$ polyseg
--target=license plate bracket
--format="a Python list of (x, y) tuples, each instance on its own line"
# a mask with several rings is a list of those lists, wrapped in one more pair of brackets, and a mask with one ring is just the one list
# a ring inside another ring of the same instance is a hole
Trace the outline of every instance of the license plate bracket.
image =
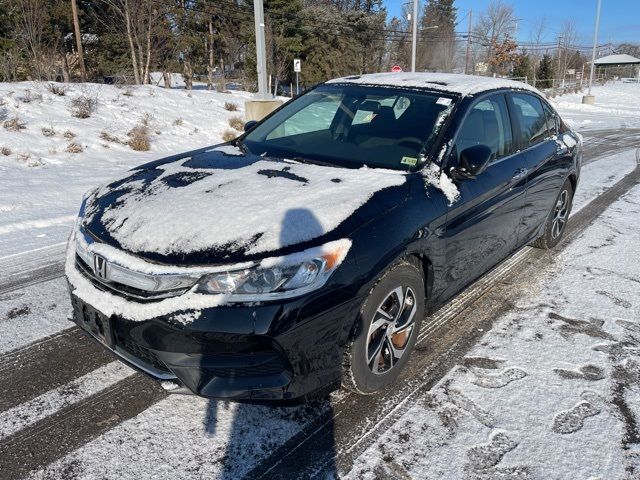
[(110, 318), (87, 305), (84, 304), (80, 306), (77, 312), (76, 319), (77, 319), (76, 323), (82, 328), (103, 344), (112, 349), (114, 348), (114, 336)]

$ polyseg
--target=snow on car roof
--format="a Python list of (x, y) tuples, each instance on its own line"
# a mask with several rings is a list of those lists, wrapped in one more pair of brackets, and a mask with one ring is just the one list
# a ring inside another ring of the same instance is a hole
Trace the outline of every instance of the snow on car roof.
[(527, 90), (539, 93), (538, 90), (525, 83), (501, 78), (487, 77), (471, 75), (440, 73), (418, 72), (413, 73), (409, 72), (387, 72), (349, 76), (331, 80), (326, 83), (349, 83), (380, 86), (392, 86), (410, 88), (421, 88), (468, 96), (490, 90), (501, 88), (506, 88)]

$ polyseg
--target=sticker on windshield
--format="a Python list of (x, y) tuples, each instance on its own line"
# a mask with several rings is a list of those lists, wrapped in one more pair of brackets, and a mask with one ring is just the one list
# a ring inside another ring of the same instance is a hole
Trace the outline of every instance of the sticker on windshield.
[(404, 165), (415, 166), (417, 163), (417, 159), (418, 158), (403, 156), (400, 163)]
[(436, 102), (436, 103), (440, 105), (449, 106), (452, 102), (453, 101), (449, 98), (445, 97), (439, 97)]

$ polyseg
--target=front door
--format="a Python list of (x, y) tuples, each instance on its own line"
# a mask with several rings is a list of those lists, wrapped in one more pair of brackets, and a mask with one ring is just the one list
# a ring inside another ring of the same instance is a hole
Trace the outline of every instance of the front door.
[(522, 221), (527, 174), (525, 158), (520, 152), (515, 152), (513, 131), (504, 93), (479, 99), (470, 109), (455, 137), (446, 168), (458, 165), (460, 152), (469, 147), (480, 144), (489, 146), (493, 154), (487, 169), (475, 178), (456, 182), (461, 197), (449, 207), (444, 235), (446, 246), (446, 258), (447, 270), (445, 278), (446, 285), (443, 297), (449, 297), (463, 288), (510, 254), (518, 245), (518, 231)]

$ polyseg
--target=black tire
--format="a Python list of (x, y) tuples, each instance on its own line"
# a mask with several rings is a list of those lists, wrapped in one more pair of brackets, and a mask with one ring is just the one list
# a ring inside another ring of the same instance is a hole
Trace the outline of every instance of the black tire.
[[(550, 249), (554, 247), (559, 243), (563, 236), (567, 225), (572, 206), (573, 198), (573, 188), (570, 181), (566, 180), (559, 193), (545, 222), (544, 232), (542, 236), (537, 239), (533, 244), (534, 247), (544, 249)], [(559, 224), (561, 220), (558, 216), (563, 217), (560, 226)]]
[[(425, 311), (425, 292), (424, 281), (421, 269), (410, 262), (402, 261), (395, 264), (382, 274), (370, 292), (361, 309), (354, 331), (352, 339), (346, 347), (343, 359), (343, 386), (352, 391), (362, 394), (371, 394), (393, 383), (398, 377), (413, 350)], [(370, 332), (375, 320), (376, 324), (387, 321), (387, 326), (381, 326)], [(402, 352), (398, 359), (392, 352)], [(373, 357), (373, 362), (367, 362), (367, 357)], [(404, 300), (399, 300), (401, 293)]]

